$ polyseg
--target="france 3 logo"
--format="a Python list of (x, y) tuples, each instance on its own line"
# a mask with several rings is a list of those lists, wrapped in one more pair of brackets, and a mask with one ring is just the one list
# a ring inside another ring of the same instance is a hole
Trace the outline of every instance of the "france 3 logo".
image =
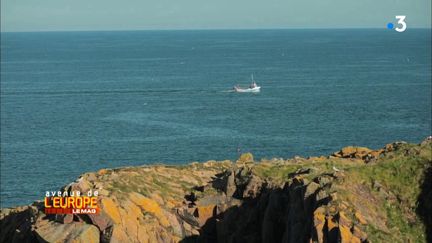
[(405, 21), (406, 17), (405, 15), (398, 15), (394, 17), (398, 20), (397, 24), (400, 25), (395, 28), (395, 25), (391, 22), (390, 21), (387, 25), (387, 28), (391, 30), (392, 29), (393, 29), (398, 32), (403, 32), (407, 29), (407, 25)]

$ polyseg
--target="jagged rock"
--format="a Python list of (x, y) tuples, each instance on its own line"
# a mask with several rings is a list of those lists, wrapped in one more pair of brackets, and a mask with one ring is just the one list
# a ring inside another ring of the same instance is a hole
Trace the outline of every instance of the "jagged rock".
[(193, 214), (195, 218), (197, 218), (199, 225), (202, 226), (205, 224), (208, 219), (216, 215), (217, 213), (217, 209), (216, 205), (208, 205), (206, 206), (198, 206), (195, 210), (194, 214)]
[(407, 144), (406, 142), (402, 141), (397, 141), (399, 142), (395, 142), (390, 144), (385, 145), (385, 147), (383, 149), (385, 153), (386, 153), (390, 152), (395, 151)]
[(23, 207), (19, 207), (12, 209), (5, 208), (0, 210), (0, 242), (11, 242), (15, 243), (28, 242), (35, 242), (36, 240), (35, 236), (32, 232), (32, 228), (38, 214), (38, 208), (34, 206), (25, 206)]
[(263, 188), (264, 187), (266, 186), (266, 183), (260, 178), (256, 176), (251, 176), (251, 177), (247, 183), (242, 195), (242, 198), (253, 198), (257, 197)]
[(325, 187), (323, 186), (330, 184), (336, 176), (333, 174), (331, 175), (324, 175), (314, 178), (314, 182), (318, 183), (321, 187)]
[(232, 197), (236, 191), (235, 175), (233, 171), (228, 171), (227, 174), (225, 181), (226, 181), (226, 185), (225, 192), (227, 196)]
[(339, 220), (338, 221), (340, 225), (344, 225), (348, 227), (349, 228), (350, 228), (352, 223), (350, 219), (346, 216), (344, 212), (339, 212), (338, 215)]
[(337, 221), (334, 216), (329, 215), (327, 217), (326, 215), (327, 235), (327, 241), (330, 242), (338, 242), (340, 241), (339, 230), (339, 226)]
[[(382, 232), (390, 240), (398, 239), (403, 232), (394, 225), (390, 230), (386, 224), (386, 205), (398, 206), (393, 209), (404, 208), (400, 215), (414, 226), (420, 222), (412, 210), (416, 203), (408, 200), (398, 190), (397, 177), (407, 163), (399, 163), (405, 159), (415, 164), (406, 170), (416, 175), (403, 180), (415, 178), (425, 169), (425, 177), (419, 198), (419, 210), (425, 223), (430, 225), (430, 175), (431, 147), (428, 141), (419, 145), (391, 144), (385, 149), (373, 151), (362, 147), (347, 147), (327, 158), (297, 158), (296, 163), (291, 160), (275, 163), (264, 162), (251, 165), (253, 158), (245, 159), (239, 164), (211, 161), (203, 165), (197, 163), (180, 167), (159, 165), (155, 166), (131, 167), (84, 174), (79, 180), (67, 186), (64, 190), (78, 189), (84, 191), (88, 189), (99, 190), (100, 215), (68, 215), (48, 216), (44, 214), (41, 204), (14, 209), (4, 209), (0, 210), (0, 242), (74, 241), (83, 242), (277, 242), (368, 242), (368, 235)], [(390, 183), (385, 176), (368, 175), (376, 170), (392, 177)], [(411, 235), (402, 235), (408, 241), (419, 240)], [(357, 163), (360, 159), (366, 162), (377, 160), (377, 163)], [(334, 173), (333, 166), (341, 170)]]
[(318, 202), (330, 201), (331, 199), (330, 195), (327, 191), (327, 190), (322, 189), (321, 187), (319, 191), (318, 189), (318, 192), (315, 197)]
[(48, 221), (43, 224), (39, 224), (35, 232), (37, 237), (40, 242), (78, 242), (82, 243), (93, 242), (100, 242), (100, 233), (97, 227), (89, 224), (81, 223), (62, 224), (51, 221)]
[(185, 235), (184, 229), (182, 227), (182, 223), (179, 219), (175, 213), (169, 213), (171, 214), (167, 214), (167, 219), (169, 220), (171, 228), (172, 228), (174, 234), (179, 237), (183, 238)]
[(73, 218), (74, 218), (72, 214), (66, 214), (60, 215), (60, 214), (58, 215), (54, 215), (56, 216), (55, 219), (57, 222), (65, 224), (71, 223), (73, 222)]
[(364, 157), (363, 158), (365, 161), (367, 163), (375, 161), (384, 153), (384, 149), (378, 149), (380, 150), (371, 151)]
[(100, 203), (102, 211), (111, 219), (113, 223), (117, 224), (121, 223), (121, 217), (117, 206), (112, 199), (108, 198), (103, 198)]
[(88, 216), (92, 223), (94, 225), (98, 227), (100, 231), (104, 231), (105, 230), (109, 227), (112, 226), (113, 223), (109, 217), (105, 213), (105, 211), (104, 211), (99, 214), (89, 214)]
[(289, 179), (290, 178), (293, 178), (297, 176), (305, 174), (309, 174), (312, 170), (311, 168), (301, 168), (299, 169), (294, 172), (288, 174)]
[(180, 218), (182, 220), (190, 227), (192, 226), (197, 227), (200, 225), (196, 217), (194, 217), (193, 213), (189, 212), (187, 209), (181, 208), (183, 209), (178, 209), (176, 213)]
[(356, 212), (355, 215), (356, 219), (358, 220), (360, 224), (365, 225), (367, 225), (367, 222), (363, 215), (359, 212)]
[(324, 229), (326, 221), (324, 211), (322, 208), (318, 208), (314, 213), (314, 226), (312, 234), (312, 241), (317, 242), (324, 242)]
[(151, 213), (158, 219), (162, 226), (167, 227), (169, 226), (169, 222), (165, 215), (164, 211), (163, 210), (158, 203), (153, 200), (146, 197), (140, 194), (134, 192), (129, 194), (129, 197), (131, 201), (140, 207), (144, 210), (150, 213)]
[(360, 239), (361, 242), (363, 242), (367, 241), (367, 234), (360, 229), (359, 227), (355, 226), (353, 226), (352, 230), (352, 234), (356, 237)]
[(306, 187), (306, 190), (304, 196), (305, 199), (312, 195), (313, 194), (317, 192), (320, 187), (320, 185), (314, 182), (310, 182)]
[[(113, 227), (110, 238), (110, 242), (114, 242), (118, 243), (123, 242), (129, 242), (130, 240), (128, 236), (124, 230), (119, 226), (113, 226)], [(148, 242), (150, 238), (148, 233), (146, 232), (148, 234), (143, 234), (147, 236), (146, 238), (147, 242)]]
[(353, 236), (353, 235), (349, 227), (345, 225), (340, 225), (339, 228), (341, 243), (356, 243), (356, 242), (360, 243), (360, 241), (357, 237)]
[(364, 147), (357, 147), (350, 146), (342, 148), (339, 152), (333, 154), (334, 156), (342, 158), (351, 158), (362, 159), (369, 154), (372, 150), (369, 149)]

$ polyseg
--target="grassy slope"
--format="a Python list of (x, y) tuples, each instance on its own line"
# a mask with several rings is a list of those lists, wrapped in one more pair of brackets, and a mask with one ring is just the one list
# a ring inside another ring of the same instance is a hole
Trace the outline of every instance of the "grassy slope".
[(368, 225), (365, 229), (371, 242), (426, 242), (424, 226), (416, 214), (417, 203), (426, 168), (432, 166), (431, 157), (431, 143), (422, 146), (410, 144), (403, 145), (395, 151), (384, 155), (375, 162), (365, 164), (361, 161), (334, 159), (319, 159), (315, 161), (310, 159), (294, 163), (281, 163), (277, 165), (265, 161), (255, 166), (254, 171), (257, 175), (279, 181), (288, 179), (288, 174), (302, 168), (308, 167), (315, 171), (309, 177), (328, 172), (333, 172), (333, 167), (342, 170), (346, 175), (342, 181), (338, 182), (334, 187), (338, 195), (335, 201), (346, 204), (355, 211), (360, 212), (366, 218)]
[(427, 167), (432, 166), (431, 157), (431, 146), (430, 145), (422, 147), (414, 145), (405, 145), (397, 151), (381, 159), (377, 163), (370, 166), (362, 166), (352, 171), (350, 179), (353, 183), (362, 183), (369, 188), (372, 196), (377, 199), (377, 205), (379, 212), (385, 213), (386, 219), (385, 221), (388, 231), (379, 230), (371, 224), (369, 231), (369, 236), (372, 241), (413, 242), (425, 242), (424, 226), (415, 213), (417, 206), (418, 197), (420, 193), (420, 187), (424, 179), (424, 173)]

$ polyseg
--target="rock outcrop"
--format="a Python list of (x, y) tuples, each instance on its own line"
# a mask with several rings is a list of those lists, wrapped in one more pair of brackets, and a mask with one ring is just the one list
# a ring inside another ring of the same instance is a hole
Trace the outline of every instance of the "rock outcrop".
[(387, 145), (382, 149), (374, 150), (361, 147), (347, 147), (327, 157), (320, 157), (264, 160), (255, 163), (251, 154), (242, 155), (235, 163), (229, 161), (194, 163), (184, 166), (148, 166), (101, 170), (95, 173), (86, 173), (76, 181), (64, 187), (63, 191), (78, 190), (84, 192), (91, 190), (99, 192), (98, 202), (101, 210), (99, 214), (45, 215), (42, 203), (36, 202), (29, 206), (0, 210), (0, 242), (379, 242), (386, 241), (417, 242), (426, 241), (425, 233), (431, 232), (430, 191), (430, 180), (426, 178), (432, 169), (431, 140), (426, 140), (420, 144), (395, 143)]

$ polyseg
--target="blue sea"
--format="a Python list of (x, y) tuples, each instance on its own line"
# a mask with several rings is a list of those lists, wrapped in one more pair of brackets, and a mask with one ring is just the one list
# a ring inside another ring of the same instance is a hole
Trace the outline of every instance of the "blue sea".
[[(397, 139), (417, 143), (431, 134), (431, 29), (409, 29), (403, 33), (384, 29), (331, 30), (236, 30), (69, 32), (1, 33), (1, 207), (28, 204), (37, 199), (43, 199), (45, 191), (57, 189), (74, 180), (82, 173), (107, 168), (158, 163), (181, 164), (197, 161), (237, 159), (239, 152), (252, 152), (256, 159), (278, 157), (327, 155), (347, 145), (357, 145), (378, 148)], [(251, 73), (262, 90), (259, 94), (242, 94), (230, 92), (234, 84), (249, 85)]]

